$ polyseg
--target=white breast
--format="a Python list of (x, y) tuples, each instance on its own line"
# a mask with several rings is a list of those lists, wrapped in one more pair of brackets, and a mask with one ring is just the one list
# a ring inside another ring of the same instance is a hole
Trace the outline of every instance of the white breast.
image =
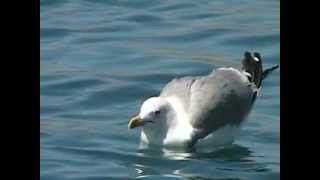
[(172, 106), (174, 108), (175, 114), (176, 115), (174, 121), (172, 121), (171, 128), (169, 129), (165, 139), (164, 138), (163, 144), (167, 146), (185, 146), (187, 142), (191, 139), (193, 131), (193, 128), (190, 123), (189, 118), (183, 107), (181, 103), (177, 98), (173, 97), (168, 97), (167, 100)]

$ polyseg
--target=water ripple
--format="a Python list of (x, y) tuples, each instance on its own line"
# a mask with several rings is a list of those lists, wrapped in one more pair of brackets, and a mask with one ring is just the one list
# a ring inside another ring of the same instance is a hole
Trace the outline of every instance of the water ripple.
[(234, 145), (217, 151), (208, 153), (173, 151), (160, 148), (156, 149), (139, 147), (139, 131), (128, 131), (127, 126), (128, 118), (139, 111), (139, 106), (148, 97), (158, 95), (162, 87), (173, 78), (191, 75), (204, 75), (221, 66), (231, 66), (240, 67), (243, 52), (247, 50), (261, 52), (266, 67), (280, 63), (279, 20), (279, 1), (255, 1), (251, 0), (215, 1), (202, 0), (198, 1), (140, 0), (81, 0), (77, 1), (59, 0), (40, 0), (41, 67), (40, 72), (40, 137), (41, 179), (183, 179), (256, 180), (279, 179), (280, 165), (279, 152), (280, 137), (279, 133), (280, 121), (279, 101), (280, 91), (280, 74), (278, 70), (269, 76), (263, 83), (263, 87), (241, 135)]

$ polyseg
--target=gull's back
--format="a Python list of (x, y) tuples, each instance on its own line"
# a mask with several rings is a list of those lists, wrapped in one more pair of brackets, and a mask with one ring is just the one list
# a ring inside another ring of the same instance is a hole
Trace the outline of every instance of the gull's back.
[(255, 53), (253, 58), (250, 53), (246, 52), (245, 57), (242, 61), (242, 69), (238, 70), (233, 68), (220, 68), (206, 76), (186, 77), (174, 79), (164, 87), (160, 95), (162, 97), (167, 97), (174, 96), (182, 103), (189, 117), (190, 123), (195, 130), (190, 145), (194, 145), (194, 144), (210, 135), (214, 134), (228, 126), (231, 127), (239, 127), (245, 119), (251, 109), (257, 95), (258, 88), (260, 88), (262, 81), (268, 74), (268, 73), (277, 68), (276, 66), (263, 71), (262, 66), (261, 54)]

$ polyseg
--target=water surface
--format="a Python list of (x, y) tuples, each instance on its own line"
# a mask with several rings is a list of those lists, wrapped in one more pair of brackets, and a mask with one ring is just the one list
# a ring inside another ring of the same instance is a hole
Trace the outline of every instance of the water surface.
[(279, 1), (273, 0), (265, 1), (243, 0), (201, 0), (197, 1), (183, 0), (79, 0), (75, 1), (65, 0), (41, 0), (41, 23), (40, 27), (41, 37), (41, 71), (40, 75), (41, 127), (40, 137), (41, 147), (41, 179), (142, 179), (190, 179), (249, 180), (279, 179), (280, 170), (279, 95), (279, 70), (270, 75), (265, 81), (261, 92), (241, 134), (233, 146), (214, 153), (199, 153), (159, 152), (155, 150), (139, 150), (139, 131), (127, 131), (127, 119), (136, 112), (145, 98), (158, 94), (161, 88), (174, 77), (207, 74), (214, 68), (225, 66), (238, 66), (245, 50), (258, 51), (263, 55), (265, 67), (280, 63), (279, 32)]

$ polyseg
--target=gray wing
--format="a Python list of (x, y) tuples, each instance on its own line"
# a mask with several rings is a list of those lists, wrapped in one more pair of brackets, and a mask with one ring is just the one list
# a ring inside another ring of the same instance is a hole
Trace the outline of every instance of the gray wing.
[(191, 90), (192, 84), (200, 77), (196, 77), (186, 76), (188, 77), (176, 78), (174, 79), (167, 84), (162, 90), (160, 94), (161, 97), (165, 97), (174, 96), (178, 98), (182, 103), (187, 112), (190, 106)]
[(226, 69), (218, 69), (215, 73), (201, 78), (194, 82), (191, 88), (190, 93), (189, 115), (191, 116), (191, 125), (198, 130), (197, 138), (202, 138), (214, 131), (227, 124), (234, 125), (239, 125), (243, 121), (250, 110), (252, 105), (252, 100), (254, 96), (254, 92), (255, 86), (248, 81), (243, 81), (243, 76), (234, 70)]
[(190, 77), (186, 77), (175, 79), (168, 83), (163, 89), (160, 95), (161, 97), (176, 96), (182, 103), (191, 120), (191, 125), (198, 130), (195, 136), (196, 139), (205, 137), (205, 136), (214, 131), (227, 124), (237, 125), (244, 120), (251, 107), (254, 94), (252, 83), (248, 81), (244, 83), (238, 73), (233, 70), (225, 69), (219, 69), (213, 73), (207, 76)]

